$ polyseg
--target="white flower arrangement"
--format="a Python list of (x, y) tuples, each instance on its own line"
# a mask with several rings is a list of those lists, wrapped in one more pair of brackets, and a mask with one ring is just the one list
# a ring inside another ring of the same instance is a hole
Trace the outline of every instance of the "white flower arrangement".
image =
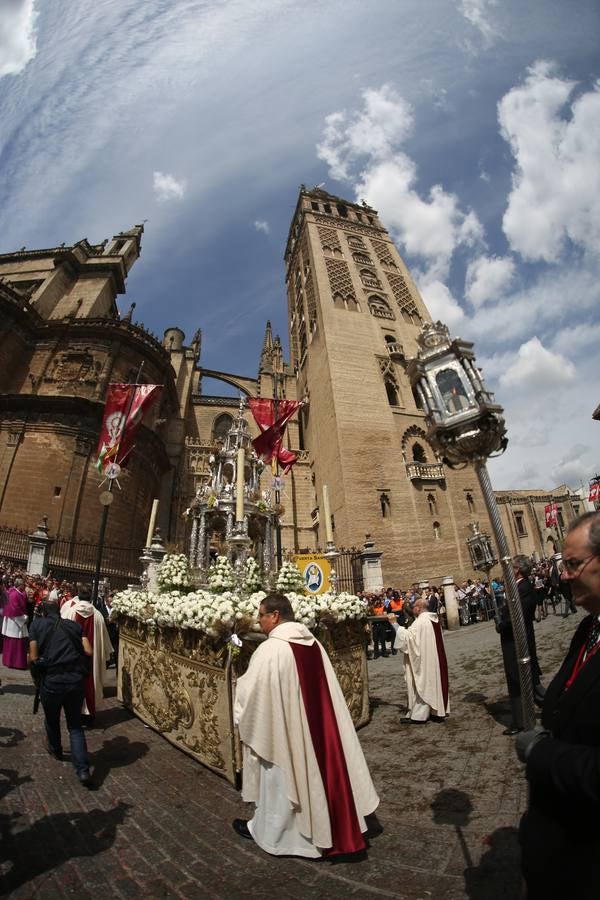
[[(182, 555), (166, 557), (161, 566), (162, 577), (158, 579), (160, 593), (154, 594), (138, 589), (128, 589), (114, 594), (111, 613), (112, 618), (126, 617), (137, 620), (151, 626), (189, 629), (204, 633), (213, 638), (225, 638), (249, 630), (259, 631), (258, 610), (261, 602), (267, 596), (265, 591), (256, 589), (260, 584), (260, 573), (256, 560), (250, 559), (246, 563), (243, 587), (240, 592), (234, 591), (235, 577), (232, 567), (225, 557), (219, 557), (209, 572), (209, 590), (189, 591), (189, 571), (186, 558)], [(367, 614), (367, 602), (348, 592), (307, 595), (303, 593), (301, 576), (294, 563), (285, 563), (280, 572), (281, 582), (300, 584), (300, 590), (290, 589), (283, 591), (292, 604), (296, 620), (310, 629), (316, 628), (320, 622), (363, 619)], [(185, 583), (174, 587), (174, 579), (178, 577)]]
[(187, 557), (183, 554), (166, 554), (163, 559), (157, 571), (157, 584), (161, 593), (176, 590), (184, 590), (192, 586), (191, 577)]
[(231, 564), (227, 558), (223, 556), (217, 556), (215, 563), (209, 568), (208, 575), (208, 584), (212, 591), (220, 594), (232, 590), (235, 586), (235, 576), (233, 568)]
[(253, 557), (249, 557), (246, 562), (244, 568), (244, 577), (242, 583), (242, 590), (246, 593), (251, 594), (260, 590), (262, 585), (262, 577), (259, 565)]
[(113, 595), (111, 606), (111, 619), (122, 616), (146, 622), (151, 618), (157, 596), (140, 589), (135, 589), (129, 588)]
[(282, 565), (279, 571), (276, 585), (276, 589), (281, 592), (286, 593), (290, 591), (296, 593), (303, 592), (305, 586), (303, 578), (295, 562), (291, 561), (285, 561)]

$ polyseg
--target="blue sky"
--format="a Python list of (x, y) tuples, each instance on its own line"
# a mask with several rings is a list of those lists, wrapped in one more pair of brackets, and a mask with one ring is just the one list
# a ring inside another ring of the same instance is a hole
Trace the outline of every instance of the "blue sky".
[(49, 0), (0, 0), (0, 251), (75, 242), (85, 236), (93, 243), (147, 219), (141, 258), (132, 271), (121, 309), (135, 300), (137, 319), (159, 334), (178, 323), (189, 336), (202, 327), (204, 366), (254, 375), (267, 317), (287, 344), (283, 252), (299, 183), (319, 184), (348, 199), (363, 198), (379, 210), (433, 313), (463, 337), (473, 340), (483, 373), (507, 412), (509, 451), (490, 468), (496, 488), (549, 488), (565, 481), (575, 486), (599, 469), (600, 425), (590, 415), (600, 401), (598, 341), (600, 337), (600, 8), (596, 0), (309, 0)]

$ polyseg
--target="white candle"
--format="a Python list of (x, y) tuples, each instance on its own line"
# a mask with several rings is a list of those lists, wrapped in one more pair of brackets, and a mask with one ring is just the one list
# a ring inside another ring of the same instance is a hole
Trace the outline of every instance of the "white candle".
[(147, 534), (146, 547), (150, 547), (152, 542), (156, 522), (159, 500), (155, 498), (153, 501)]
[(325, 523), (326, 539), (327, 543), (333, 543), (333, 534), (331, 524), (331, 515), (329, 499), (328, 486), (324, 484), (322, 489), (323, 495), (323, 511)]
[(236, 492), (236, 522), (242, 522), (244, 518), (244, 491), (245, 479), (244, 475), (245, 459), (245, 452), (242, 446), (237, 452)]

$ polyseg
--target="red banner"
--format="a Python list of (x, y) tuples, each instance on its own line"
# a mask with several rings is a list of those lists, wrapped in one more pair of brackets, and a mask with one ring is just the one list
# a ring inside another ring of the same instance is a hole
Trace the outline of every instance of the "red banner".
[(588, 498), (589, 502), (597, 502), (600, 498), (600, 482), (592, 482), (589, 486), (589, 494)]
[(552, 503), (544, 506), (545, 516), (545, 521), (546, 527), (550, 527), (553, 525), (557, 525), (558, 519), (558, 509), (557, 504)]
[(162, 390), (161, 385), (136, 385), (114, 383), (108, 385), (104, 412), (97, 454), (96, 468), (102, 473), (110, 463), (123, 464), (132, 449), (135, 436), (145, 414)]
[(297, 401), (285, 400), (278, 401), (277, 420), (274, 420), (275, 412), (274, 400), (249, 398), (249, 405), (255, 419), (262, 433), (252, 441), (254, 449), (259, 457), (266, 463), (276, 457), (283, 467), (284, 474), (287, 474), (297, 460), (297, 456), (291, 451), (282, 446), (284, 432), (287, 424), (301, 404)]

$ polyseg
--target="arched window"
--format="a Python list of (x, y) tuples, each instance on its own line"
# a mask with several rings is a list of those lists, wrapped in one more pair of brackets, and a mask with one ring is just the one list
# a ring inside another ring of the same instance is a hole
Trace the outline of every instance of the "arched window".
[(364, 285), (368, 287), (375, 288), (381, 288), (381, 285), (376, 275), (372, 270), (368, 269), (361, 269), (360, 272), (360, 276)]
[(412, 450), (413, 461), (419, 463), (426, 464), (427, 460), (425, 452), (423, 448), (419, 443), (414, 443)]
[(230, 415), (225, 413), (218, 416), (215, 420), (213, 426), (213, 442), (224, 443), (226, 436), (233, 424), (233, 417)]
[(475, 510), (475, 506), (472, 494), (469, 491), (466, 495), (466, 500), (469, 512), (474, 512)]
[(337, 205), (337, 209), (338, 213), (341, 217), (347, 218), (348, 216), (348, 212), (347, 208), (345, 204), (338, 203)]
[(388, 401), (391, 406), (398, 406), (399, 402), (398, 387), (394, 379), (391, 375), (387, 375), (384, 380)]
[(439, 522), (434, 520), (433, 525), (433, 530), (434, 540), (440, 540), (441, 538), (441, 527)]
[(376, 295), (369, 297), (368, 302), (369, 310), (373, 316), (393, 320), (395, 319), (394, 313), (385, 299)]
[(382, 515), (383, 518), (387, 518), (390, 514), (391, 508), (389, 497), (385, 491), (380, 494), (380, 503)]
[(353, 253), (353, 258), (356, 263), (363, 266), (368, 266), (372, 265), (372, 261), (370, 257), (364, 252), (357, 251)]
[(427, 496), (427, 502), (429, 507), (429, 511), (433, 516), (437, 511), (437, 502), (434, 494), (430, 493)]

